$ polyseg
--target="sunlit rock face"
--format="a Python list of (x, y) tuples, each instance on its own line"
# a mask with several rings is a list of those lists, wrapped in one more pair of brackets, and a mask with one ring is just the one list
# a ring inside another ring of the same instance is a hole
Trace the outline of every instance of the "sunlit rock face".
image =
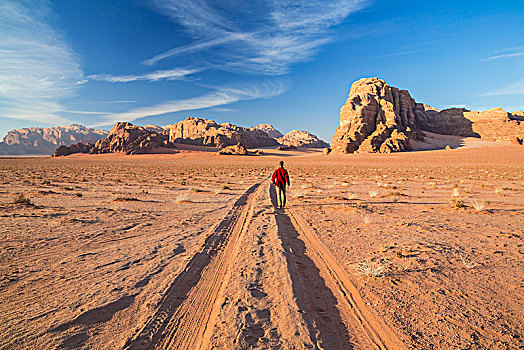
[(364, 78), (353, 83), (347, 100), (340, 112), (340, 124), (334, 134), (330, 153), (378, 152), (382, 153), (397, 152), (411, 149), (410, 140), (423, 140), (423, 130), (438, 134), (462, 136), (467, 137), (477, 137), (487, 141), (511, 142), (522, 145), (524, 137), (524, 113), (519, 111), (510, 113), (498, 108), (482, 112), (472, 111), (462, 108), (454, 108), (439, 110), (424, 104), (416, 102), (407, 90), (400, 90), (387, 84), (384, 80), (376, 78)]
[(45, 128), (37, 127), (10, 130), (3, 140), (0, 144), (0, 154), (52, 154), (56, 148), (63, 145), (68, 146), (78, 143), (94, 143), (99, 140), (104, 138), (108, 134), (107, 131), (88, 128), (84, 126), (76, 124), (72, 124), (67, 126), (61, 126)]
[(267, 133), (257, 128), (244, 128), (228, 123), (219, 124), (214, 121), (201, 118), (188, 117), (184, 120), (170, 126), (169, 133), (169, 140), (173, 143), (181, 143), (217, 147), (222, 148), (240, 143), (249, 148), (278, 146), (277, 140), (269, 137)]

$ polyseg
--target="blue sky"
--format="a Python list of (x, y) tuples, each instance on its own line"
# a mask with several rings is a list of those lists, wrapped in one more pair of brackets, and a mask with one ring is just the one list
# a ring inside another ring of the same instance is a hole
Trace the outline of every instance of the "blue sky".
[(284, 133), (292, 129), (308, 130), (330, 142), (352, 82), (363, 77), (378, 76), (390, 84), (409, 91), (415, 99), (441, 109), (456, 106), (482, 110), (500, 106), (507, 110), (524, 110), (524, 1), (371, 1), (363, 0), (303, 1), (281, 0), (261, 1), (147, 0), (55, 0), (1, 0), (0, 5), (0, 137), (13, 128), (62, 125), (73, 123), (107, 129), (117, 121), (129, 121), (135, 124), (171, 124), (192, 115), (245, 126), (269, 122)]

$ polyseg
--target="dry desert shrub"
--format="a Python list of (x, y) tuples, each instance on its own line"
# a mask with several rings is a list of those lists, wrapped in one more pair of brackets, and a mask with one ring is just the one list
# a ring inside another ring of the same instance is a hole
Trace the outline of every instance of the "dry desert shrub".
[(347, 197), (349, 200), (353, 200), (357, 198), (357, 195), (355, 193), (349, 192), (347, 193)]
[(458, 188), (453, 188), (452, 193), (453, 197), (458, 197), (460, 196), (460, 192)]
[(457, 197), (455, 197), (450, 200), (450, 201), (453, 207), (453, 208), (457, 209), (462, 208), (465, 206), (464, 200), (461, 199)]
[(359, 258), (357, 263), (352, 266), (354, 271), (356, 275), (362, 276), (373, 277), (382, 277), (386, 276), (389, 272), (388, 266), (381, 262), (377, 261), (371, 261), (366, 258)]
[(392, 191), (388, 192), (387, 196), (393, 197), (406, 196), (402, 191), (398, 190), (394, 191)]
[(30, 205), (32, 204), (29, 198), (25, 197), (26, 196), (22, 193), (21, 193), (13, 199), (12, 203), (15, 204), (23, 204)]
[(486, 203), (485, 201), (483, 202), (478, 201), (475, 197), (471, 197), (469, 200), (471, 205), (476, 211), (480, 211), (484, 210)]
[(118, 202), (135, 201), (139, 201), (139, 199), (135, 197), (127, 196), (120, 196), (122, 197), (117, 197), (112, 201)]
[(367, 224), (371, 223), (372, 219), (372, 216), (368, 213), (367, 213), (363, 215), (362, 218), (363, 223), (367, 225)]
[(175, 201), (178, 203), (187, 203), (191, 202), (191, 196), (189, 192), (183, 192), (179, 194), (178, 194)]
[(477, 258), (471, 259), (470, 257), (464, 256), (461, 253), (459, 256), (463, 264), (463, 266), (467, 268), (468, 269), (472, 269), (478, 266), (479, 265), (475, 262)]
[(377, 196), (378, 195), (378, 191), (372, 190), (373, 191), (369, 191), (369, 194), (370, 198), (373, 198)]

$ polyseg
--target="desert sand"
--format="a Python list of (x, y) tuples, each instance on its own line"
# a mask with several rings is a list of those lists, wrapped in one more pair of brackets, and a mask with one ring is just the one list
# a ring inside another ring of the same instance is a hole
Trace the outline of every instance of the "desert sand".
[[(458, 149), (388, 154), (363, 154), (322, 156), (320, 151), (283, 152), (264, 150), (265, 156), (222, 156), (196, 148), (178, 149), (175, 154), (132, 155), (112, 154), (0, 159), (0, 349), (511, 349), (524, 348), (524, 150), (522, 146), (466, 147), (459, 141)], [(291, 177), (287, 209), (275, 210), (275, 192), (268, 178), (282, 158)], [(30, 203), (14, 203), (21, 193)]]

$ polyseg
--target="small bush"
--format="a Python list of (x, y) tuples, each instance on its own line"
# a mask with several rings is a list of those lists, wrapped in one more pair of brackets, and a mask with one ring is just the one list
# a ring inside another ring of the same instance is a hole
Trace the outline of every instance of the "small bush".
[(203, 192), (203, 190), (197, 188), (193, 188), (192, 191), (196, 193)]
[(479, 202), (476, 198), (472, 197), (474, 198), (470, 198), (470, 202), (472, 207), (477, 211), (481, 211), (485, 208), (486, 202)]
[(383, 277), (385, 276), (390, 272), (387, 266), (381, 262), (374, 261), (370, 261), (365, 258), (359, 258), (359, 262), (353, 265), (353, 268), (356, 274), (361, 276), (376, 277)]
[(369, 213), (362, 215), (362, 220), (366, 225), (370, 223), (372, 221), (372, 217)]
[(21, 193), (13, 199), (12, 203), (15, 204), (25, 204), (30, 205), (32, 204), (29, 198), (26, 198), (24, 194), (22, 193)]
[(181, 203), (187, 203), (191, 202), (191, 196), (189, 192), (184, 192), (180, 194), (176, 197), (176, 202)]
[(78, 197), (82, 197), (83, 195), (84, 194), (77, 192), (79, 193), (76, 193), (74, 194)]
[(222, 188), (224, 190), (231, 190), (231, 187), (227, 185), (223, 185)]
[(470, 269), (472, 269), (479, 265), (475, 262), (477, 258), (471, 259), (469, 257), (465, 257), (462, 255), (460, 255), (460, 258), (465, 268)]
[(378, 195), (378, 191), (372, 190), (374, 191), (369, 191), (369, 194), (370, 198), (373, 198), (377, 196)]
[(459, 198), (452, 198), (450, 201), (453, 207), (453, 208), (457, 209), (462, 208), (465, 206), (464, 200), (463, 200)]
[(118, 197), (113, 200), (117, 202), (128, 201), (139, 201), (139, 199), (135, 197)]
[(392, 197), (406, 196), (402, 191), (396, 190), (398, 191), (391, 191), (386, 195)]

